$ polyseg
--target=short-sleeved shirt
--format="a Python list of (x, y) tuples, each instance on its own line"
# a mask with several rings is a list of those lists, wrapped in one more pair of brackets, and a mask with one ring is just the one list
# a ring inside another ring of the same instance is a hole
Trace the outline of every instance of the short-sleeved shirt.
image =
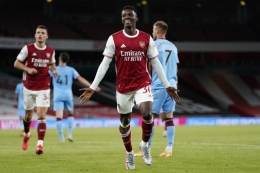
[(72, 88), (73, 80), (78, 78), (79, 77), (79, 73), (72, 67), (68, 66), (57, 66), (56, 68), (58, 75), (59, 76), (55, 77), (54, 76), (52, 72), (49, 72), (51, 77), (52, 77), (52, 81), (53, 87), (54, 95), (53, 99), (56, 100), (56, 99), (63, 100), (71, 100), (73, 97)]
[(138, 90), (151, 84), (151, 79), (149, 63), (151, 59), (157, 58), (158, 52), (153, 40), (150, 35), (144, 32), (137, 30), (137, 34), (133, 36), (127, 35), (123, 30), (118, 32), (111, 35), (108, 39), (103, 55), (109, 58), (115, 57), (116, 69), (116, 73), (117, 77), (116, 82), (116, 88), (119, 93), (126, 93)]
[(20, 83), (16, 85), (15, 94), (19, 95), (18, 96), (18, 109), (24, 109), (23, 103), (24, 105), (23, 101), (24, 103), (23, 90), (23, 83)]
[(33, 75), (28, 74), (27, 72), (23, 72), (23, 79), (24, 87), (25, 87), (30, 90), (37, 91), (42, 90), (46, 90), (50, 88), (50, 77), (48, 72), (49, 70), (49, 65), (55, 63), (55, 53), (54, 49), (46, 45), (42, 48), (36, 47), (38, 46), (34, 43), (35, 44), (29, 44), (24, 46), (21, 51), (18, 55), (17, 59), (24, 63), (27, 67), (31, 68), (35, 68), (37, 71), (37, 73)]
[[(175, 87), (176, 86), (177, 78), (177, 65), (179, 62), (177, 49), (175, 45), (169, 41), (165, 39), (157, 39), (155, 42), (157, 48), (159, 52), (159, 54), (158, 58), (163, 68), (167, 78), (171, 86)], [(163, 84), (156, 73), (154, 69), (152, 67), (152, 89), (160, 89), (165, 88)]]

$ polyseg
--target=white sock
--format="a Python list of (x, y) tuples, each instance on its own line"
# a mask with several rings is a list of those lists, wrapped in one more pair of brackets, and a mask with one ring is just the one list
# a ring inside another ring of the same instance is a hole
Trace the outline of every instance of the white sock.
[(172, 147), (171, 146), (167, 146), (165, 150), (165, 152), (167, 152), (171, 153), (172, 151)]
[(148, 142), (141, 141), (140, 146), (143, 147), (148, 147)]
[(127, 154), (134, 154), (134, 153), (133, 149), (131, 152), (128, 152), (126, 151)]
[(38, 146), (39, 145), (43, 146), (43, 140), (38, 140), (37, 145)]
[(30, 132), (26, 133), (24, 133), (26, 137), (29, 137), (30, 136)]

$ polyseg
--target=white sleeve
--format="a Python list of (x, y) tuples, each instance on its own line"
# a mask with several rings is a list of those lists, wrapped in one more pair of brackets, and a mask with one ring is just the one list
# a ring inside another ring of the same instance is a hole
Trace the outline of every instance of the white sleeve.
[(153, 59), (159, 55), (157, 54), (159, 54), (156, 46), (152, 38), (151, 37), (150, 35), (150, 39), (148, 48), (147, 55), (149, 59)]
[(17, 57), (17, 59), (21, 61), (22, 63), (28, 56), (28, 50), (26, 44), (21, 50)]
[(114, 40), (112, 36), (112, 35), (108, 38), (105, 49), (104, 50), (103, 55), (110, 58), (113, 58), (115, 53), (115, 45)]
[(161, 80), (165, 87), (166, 88), (170, 87), (170, 84), (168, 80), (167, 79), (162, 66), (159, 60), (157, 59), (159, 58), (155, 58), (151, 60), (151, 64), (158, 76), (160, 80)]
[(55, 56), (55, 51), (54, 51), (51, 59), (50, 64), (55, 64), (56, 63)]
[(101, 63), (102, 64), (100, 64), (96, 74), (95, 78), (90, 87), (91, 89), (96, 90), (96, 89), (101, 81), (105, 75), (108, 69), (110, 64), (112, 61), (112, 59), (105, 56), (104, 57)]

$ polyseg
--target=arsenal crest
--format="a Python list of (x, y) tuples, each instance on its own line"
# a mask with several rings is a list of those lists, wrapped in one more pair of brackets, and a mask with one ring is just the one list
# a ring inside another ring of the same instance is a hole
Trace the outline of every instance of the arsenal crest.
[(145, 46), (145, 42), (140, 41), (139, 44), (141, 48), (144, 48)]
[(47, 58), (50, 58), (50, 53), (46, 53)]

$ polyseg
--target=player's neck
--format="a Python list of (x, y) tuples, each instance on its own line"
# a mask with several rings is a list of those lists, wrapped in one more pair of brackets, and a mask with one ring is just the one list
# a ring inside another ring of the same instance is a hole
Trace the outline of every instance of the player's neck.
[(130, 28), (125, 27), (124, 30), (126, 34), (132, 36), (136, 35), (137, 31), (135, 30), (137, 29), (132, 27)]
[(157, 35), (157, 39), (165, 39), (167, 38), (163, 35)]
[(44, 48), (45, 46), (45, 42), (39, 43), (41, 42), (36, 42), (36, 46), (40, 48)]
[(59, 63), (59, 66), (66, 66), (66, 63)]

